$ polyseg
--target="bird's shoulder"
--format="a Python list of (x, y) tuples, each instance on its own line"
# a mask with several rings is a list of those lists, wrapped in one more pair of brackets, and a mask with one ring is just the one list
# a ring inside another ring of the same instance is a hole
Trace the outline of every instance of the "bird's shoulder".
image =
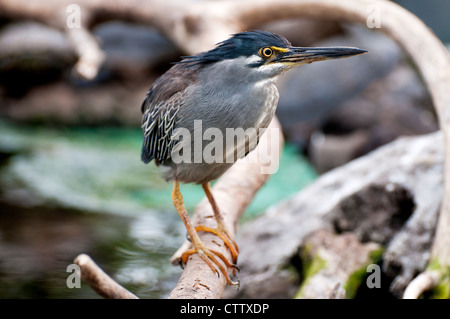
[(173, 103), (170, 99), (174, 97), (177, 93), (181, 93), (192, 84), (195, 83), (198, 77), (199, 65), (189, 65), (182, 63), (178, 63), (173, 66), (165, 73), (154, 82), (148, 91), (141, 108), (143, 114), (146, 110), (157, 105), (161, 105), (166, 103), (169, 104)]

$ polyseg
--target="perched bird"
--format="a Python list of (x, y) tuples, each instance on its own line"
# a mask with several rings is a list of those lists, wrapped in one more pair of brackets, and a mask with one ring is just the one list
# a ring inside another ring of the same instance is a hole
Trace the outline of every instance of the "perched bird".
[[(276, 78), (285, 71), (304, 64), (322, 60), (343, 58), (368, 52), (357, 48), (345, 47), (293, 47), (284, 37), (264, 31), (253, 31), (234, 34), (228, 39), (217, 44), (215, 48), (197, 55), (184, 57), (180, 62), (176, 63), (151, 86), (141, 107), (142, 113), (143, 144), (141, 156), (144, 164), (154, 160), (156, 164), (165, 167), (166, 178), (174, 182), (172, 200), (188, 232), (193, 248), (182, 255), (181, 260), (185, 264), (191, 254), (198, 253), (215, 273), (224, 275), (228, 284), (234, 285), (228, 274), (230, 268), (236, 269), (238, 247), (228, 234), (223, 218), (211, 192), (209, 183), (222, 175), (237, 159), (242, 157), (255, 148), (258, 142), (260, 129), (267, 128), (274, 115), (279, 95), (275, 83)], [(193, 227), (183, 203), (183, 199), (179, 186), (179, 182), (201, 184), (214, 212), (218, 228), (212, 228), (201, 225)], [(226, 258), (218, 252), (207, 249), (198, 236), (199, 231), (212, 233), (220, 237), (231, 252), (233, 263), (228, 262)], [(215, 161), (207, 160), (202, 153), (208, 145), (196, 137), (201, 136), (209, 129), (215, 129), (217, 144)], [(255, 134), (248, 136), (242, 141), (227, 145), (225, 138), (227, 128), (256, 129)], [(238, 152), (238, 143), (245, 144), (244, 151)], [(231, 153), (232, 160), (225, 160)], [(219, 259), (229, 268), (224, 268)]]

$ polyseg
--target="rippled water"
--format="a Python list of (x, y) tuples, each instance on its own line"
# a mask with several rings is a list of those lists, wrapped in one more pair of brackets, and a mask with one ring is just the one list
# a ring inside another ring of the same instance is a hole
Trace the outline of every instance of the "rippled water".
[(176, 282), (181, 270), (169, 265), (168, 259), (177, 248), (184, 238), (184, 232), (175, 214), (158, 212), (145, 213), (138, 217), (130, 218), (119, 216), (99, 214), (85, 214), (74, 211), (56, 208), (20, 208), (2, 203), (0, 209), (0, 298), (94, 298), (98, 297), (85, 283), (81, 282), (81, 289), (69, 289), (66, 284), (67, 277), (72, 273), (65, 271), (79, 253), (87, 253), (109, 274), (120, 283), (131, 290), (142, 298), (164, 298)]

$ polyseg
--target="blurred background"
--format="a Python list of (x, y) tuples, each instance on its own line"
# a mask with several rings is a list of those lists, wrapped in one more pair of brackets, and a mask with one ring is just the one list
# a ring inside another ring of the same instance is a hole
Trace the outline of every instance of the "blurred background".
[[(140, 105), (151, 83), (184, 54), (154, 29), (118, 21), (105, 22), (92, 30), (106, 54), (106, 60), (94, 81), (84, 81), (74, 75), (75, 55), (62, 31), (35, 22), (14, 20), (0, 12), (0, 298), (100, 298), (84, 283), (80, 289), (66, 288), (67, 267), (79, 253), (88, 253), (113, 278), (142, 298), (165, 298), (177, 281), (181, 270), (169, 264), (169, 258), (185, 239), (185, 229), (172, 205), (170, 196), (171, 184), (162, 180), (154, 164), (146, 165), (139, 161), (142, 138)], [(267, 207), (297, 192), (312, 182), (321, 174), (360, 156), (403, 135), (423, 134), (439, 129), (429, 96), (420, 77), (409, 58), (388, 38), (365, 27), (329, 22), (296, 19), (275, 22), (258, 28), (282, 34), (296, 46), (319, 46), (336, 45), (355, 46), (369, 50), (369, 54), (348, 59), (312, 64), (286, 74), (279, 80), (280, 100), (277, 112), (287, 140), (278, 171), (261, 190), (243, 217), (242, 223), (264, 212)], [(447, 14), (450, 10), (450, 2), (446, 0), (401, 0), (396, 1), (422, 18), (446, 44), (450, 43), (450, 31)], [(190, 212), (204, 195), (200, 186), (183, 184), (182, 189), (187, 207)]]

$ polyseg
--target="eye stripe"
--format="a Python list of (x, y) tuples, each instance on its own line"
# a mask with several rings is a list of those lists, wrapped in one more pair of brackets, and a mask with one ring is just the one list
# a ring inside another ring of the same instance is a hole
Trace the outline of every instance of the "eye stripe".
[(280, 52), (285, 53), (289, 51), (289, 49), (280, 47), (272, 46), (271, 48), (276, 51)]

